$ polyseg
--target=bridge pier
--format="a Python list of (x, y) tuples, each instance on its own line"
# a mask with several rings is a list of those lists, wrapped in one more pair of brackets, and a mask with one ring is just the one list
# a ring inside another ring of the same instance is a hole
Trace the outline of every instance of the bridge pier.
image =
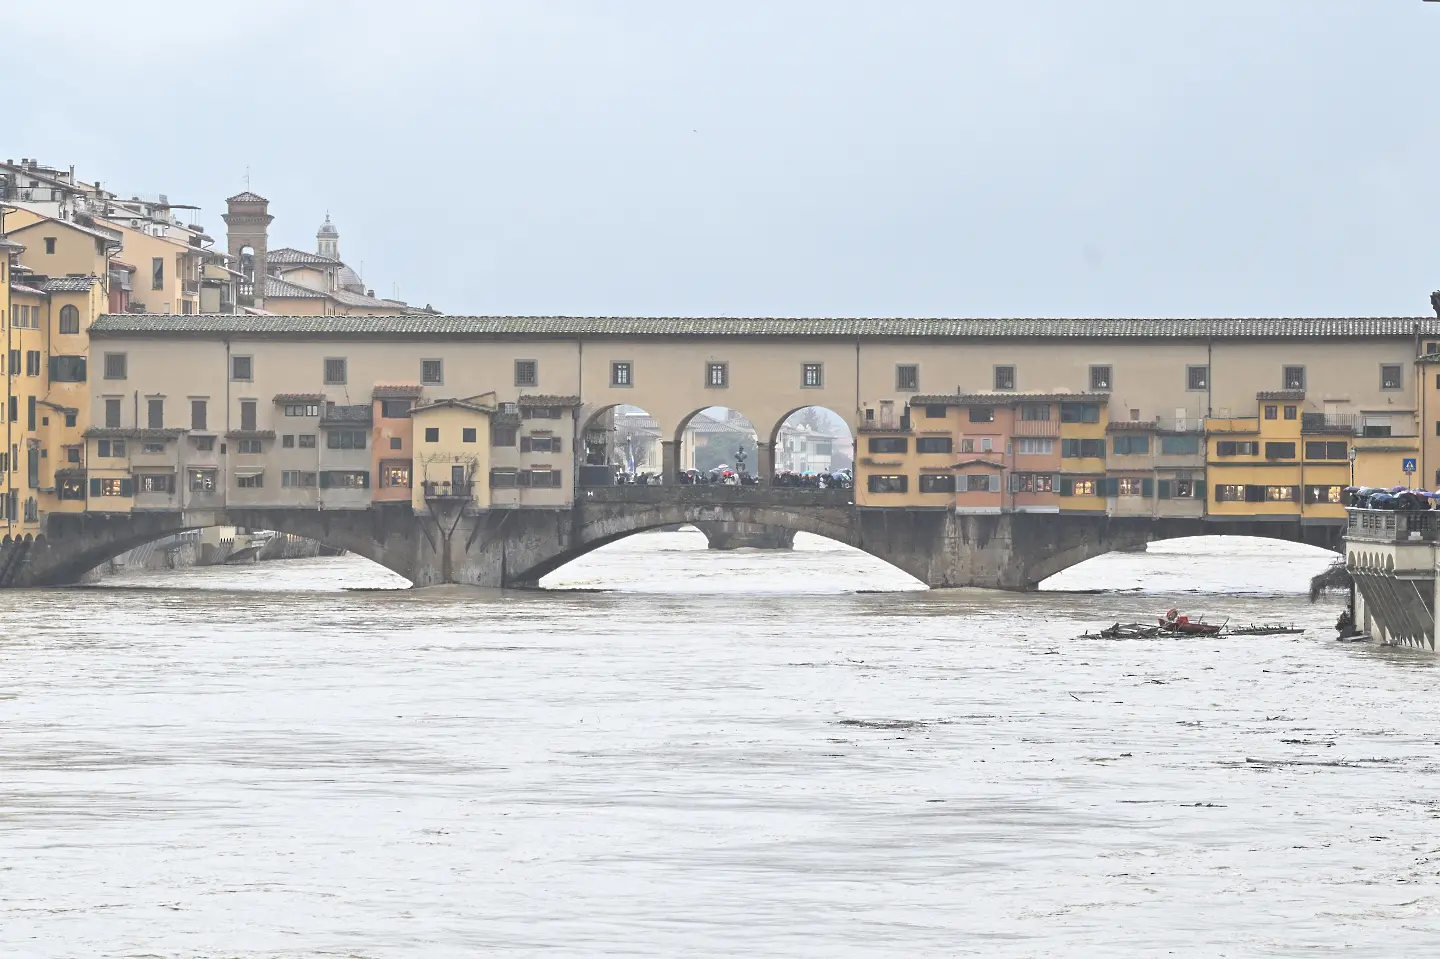
[(774, 459), (774, 442), (768, 443), (759, 443), (757, 447), (757, 460), (756, 467), (758, 480), (761, 487), (768, 487), (772, 485), (773, 477), (775, 472)]
[(679, 473), (679, 442), (674, 440), (668, 441), (661, 440), (662, 454), (662, 484), (667, 485), (675, 485)]
[(781, 527), (743, 522), (714, 522), (695, 524), (706, 537), (709, 549), (722, 551), (743, 548), (777, 550), (787, 550), (793, 548), (795, 531)]

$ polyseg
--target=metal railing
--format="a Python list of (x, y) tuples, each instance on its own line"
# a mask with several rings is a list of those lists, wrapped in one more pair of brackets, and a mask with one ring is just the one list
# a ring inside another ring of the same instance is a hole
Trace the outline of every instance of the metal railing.
[(474, 484), (471, 480), (463, 483), (455, 483), (447, 481), (422, 481), (423, 495), (428, 499), (471, 499)]
[(1399, 511), (1347, 508), (1346, 539), (1353, 540), (1384, 542), (1434, 542), (1440, 526), (1440, 511), (1425, 510), (1417, 511)]
[(1333, 414), (1305, 412), (1302, 415), (1301, 429), (1302, 433), (1321, 433), (1354, 434), (1359, 421), (1358, 417), (1353, 414)]

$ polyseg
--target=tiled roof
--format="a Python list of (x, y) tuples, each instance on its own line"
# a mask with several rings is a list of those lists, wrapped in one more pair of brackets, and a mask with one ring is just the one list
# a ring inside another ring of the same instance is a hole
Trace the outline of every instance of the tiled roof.
[(1021, 402), (1055, 402), (1084, 401), (1107, 402), (1110, 396), (1109, 392), (1063, 392), (1043, 393), (1039, 392), (1025, 393), (1005, 391), (997, 392), (946, 394), (923, 394), (911, 396), (908, 404), (912, 407), (931, 405), (967, 406), (974, 405), (1003, 406)]
[(579, 396), (569, 395), (529, 394), (521, 394), (516, 401), (518, 406), (543, 407), (574, 407), (579, 406), (581, 402)]
[(373, 414), (373, 407), (371, 403), (329, 406), (322, 412), (321, 425), (336, 424), (343, 424), (347, 425), (358, 424), (368, 425), (372, 422)]
[(11, 292), (17, 292), (43, 296), (46, 292), (41, 289), (12, 281), (10, 285)]
[[(228, 315), (121, 315), (104, 315), (92, 328), (92, 333), (154, 333), (292, 335), (493, 337), (530, 336), (774, 337), (779, 338), (814, 337), (850, 338), (917, 337), (977, 339), (1097, 339), (1128, 338), (1210, 339), (1352, 338), (1440, 336), (1440, 317), (1408, 317), (1178, 319), (908, 318), (799, 318), (460, 316), (405, 315), (385, 316), (279, 316), (251, 318)], [(302, 295), (327, 296), (314, 290)]]
[(246, 191), (239, 194), (229, 197), (226, 202), (268, 202), (267, 199), (249, 191)]
[(100, 279), (94, 276), (76, 277), (67, 276), (54, 278), (47, 280), (44, 285), (44, 290), (49, 293), (64, 292), (88, 292)]
[(266, 258), (267, 266), (305, 266), (310, 265), (326, 267), (334, 267), (340, 264), (332, 258), (294, 248), (284, 247), (267, 251)]
[[(264, 287), (264, 299), (279, 298), (328, 298), (327, 294), (271, 276), (266, 276)], [(254, 281), (237, 283), (237, 296), (254, 296)], [(326, 317), (315, 317), (311, 319), (330, 319)]]
[(1003, 469), (1005, 468), (1003, 463), (992, 460), (980, 458), (974, 458), (954, 463), (951, 469), (961, 469), (970, 466), (985, 466), (998, 469)]
[(378, 399), (391, 398), (409, 398), (421, 396), (424, 388), (417, 384), (377, 384), (372, 391), (372, 398)]
[(431, 410), (442, 408), (449, 408), (462, 409), (480, 413), (492, 414), (496, 411), (494, 407), (481, 405), (458, 399), (443, 399), (413, 407), (410, 412), (412, 416)]
[(331, 292), (330, 296), (342, 305), (350, 307), (361, 308), (386, 309), (392, 310), (397, 315), (403, 315), (406, 308), (405, 304), (389, 300), (384, 300), (347, 290), (342, 287)]
[(21, 251), (25, 249), (24, 245), (15, 241), (11, 240), (4, 236), (0, 236), (0, 250), (10, 252)]
[(1157, 425), (1155, 420), (1147, 421), (1112, 421), (1107, 424), (1106, 431), (1111, 432), (1144, 431), (1157, 431)]
[(1257, 392), (1256, 396), (1257, 400), (1292, 400), (1297, 401), (1304, 400), (1306, 394), (1304, 389), (1293, 389), (1291, 390), (1283, 390), (1263, 391)]
[(321, 393), (278, 393), (273, 398), (273, 402), (277, 404), (292, 403), (319, 403), (325, 400), (325, 394)]
[(228, 431), (225, 435), (228, 439), (259, 439), (263, 440), (275, 438), (276, 432), (272, 430), (246, 430), (240, 429)]

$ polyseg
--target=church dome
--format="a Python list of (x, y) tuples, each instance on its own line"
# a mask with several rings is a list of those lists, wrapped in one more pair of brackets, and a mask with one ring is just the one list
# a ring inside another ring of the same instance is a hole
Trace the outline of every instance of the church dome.
[(327, 213), (324, 223), (319, 228), (317, 232), (317, 237), (339, 237), (338, 229), (332, 223)]

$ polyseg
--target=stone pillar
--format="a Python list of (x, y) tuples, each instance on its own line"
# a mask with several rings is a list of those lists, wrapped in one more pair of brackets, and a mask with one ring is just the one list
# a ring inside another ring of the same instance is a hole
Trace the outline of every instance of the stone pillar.
[(757, 459), (756, 470), (761, 487), (771, 487), (775, 470), (774, 465), (774, 442), (770, 443), (757, 443)]
[(676, 485), (679, 472), (679, 441), (662, 441), (662, 481), (664, 485)]
[(793, 548), (794, 531), (781, 527), (745, 522), (700, 522), (695, 524), (706, 537), (709, 550), (730, 550), (740, 548), (787, 550)]

